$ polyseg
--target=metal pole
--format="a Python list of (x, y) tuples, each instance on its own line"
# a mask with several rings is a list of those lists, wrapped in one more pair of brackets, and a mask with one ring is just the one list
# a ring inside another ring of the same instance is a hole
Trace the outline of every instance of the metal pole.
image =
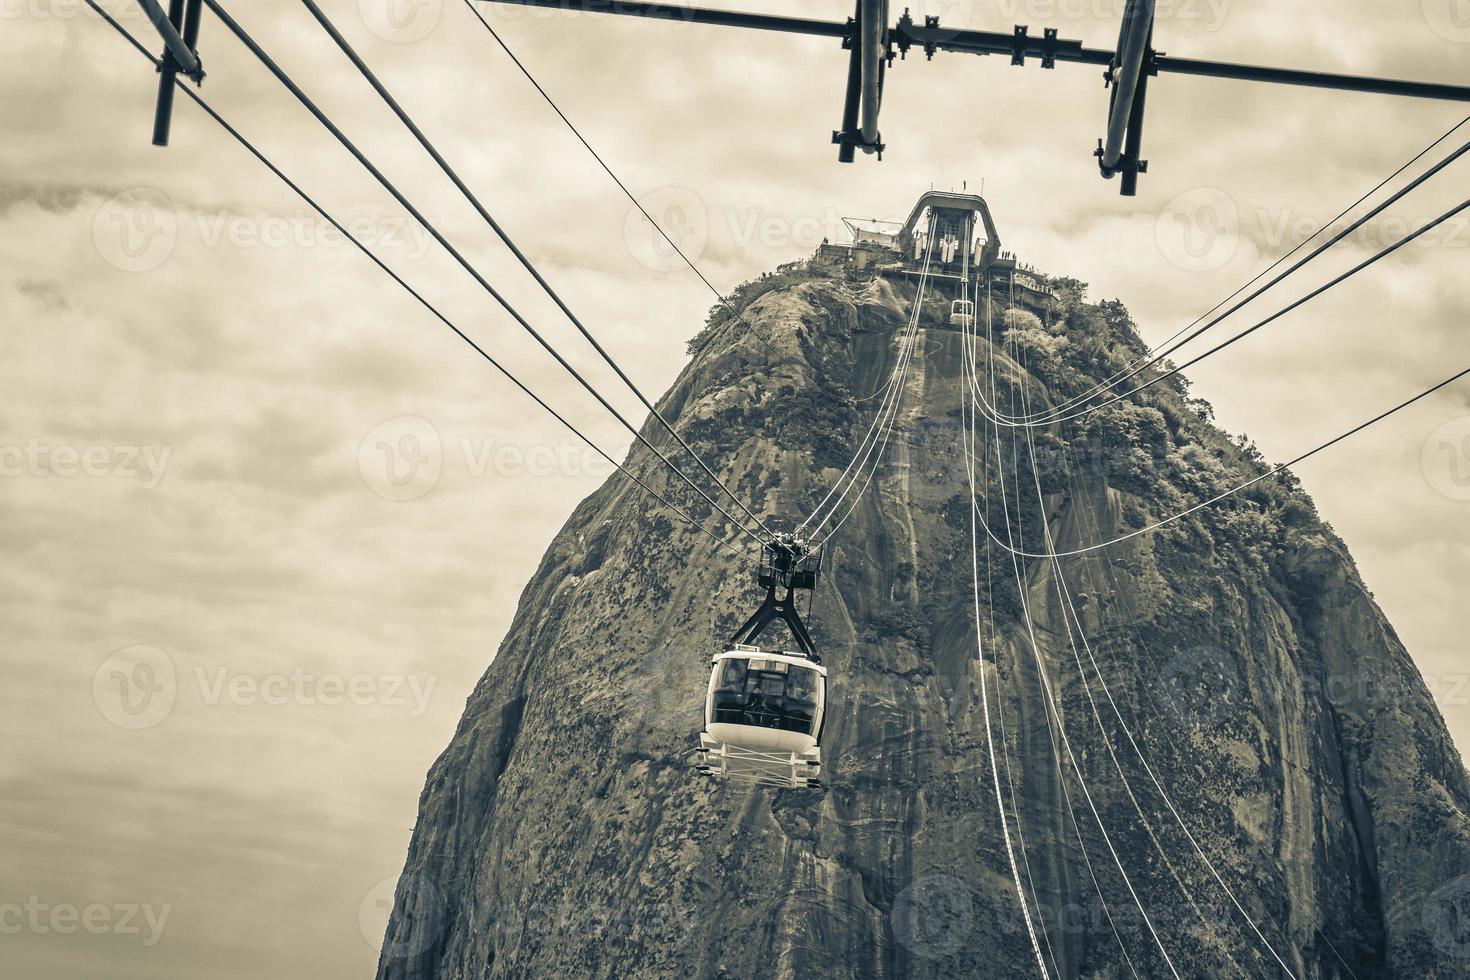
[[(1124, 168), (1121, 181), (1120, 194), (1124, 196), (1135, 196), (1139, 172), (1143, 172), (1148, 164), (1140, 159), (1144, 120), (1144, 109), (1148, 83), (1148, 75), (1145, 71), (1138, 77), (1134, 98), (1134, 103), (1129, 115), (1129, 122), (1123, 154)], [(1151, 27), (1145, 38), (1145, 47), (1151, 46), (1152, 31)]]
[(186, 5), (184, 23), (181, 39), (197, 59), (197, 45), (201, 22), (203, 5), (201, 0), (187, 0)]
[(840, 133), (834, 133), (834, 141), (839, 143), (839, 163), (852, 163), (855, 159), (855, 148), (852, 140), (858, 124), (861, 89), (861, 52), (859, 36), (855, 29), (850, 44), (850, 54), (842, 120)]
[(886, 0), (859, 0), (859, 21), (856, 40), (860, 42), (862, 55), (861, 64), (861, 132), (864, 152), (873, 153), (879, 140), (878, 120), (881, 103), (881, 82), (885, 48), (884, 41), (887, 7)]
[(182, 0), (170, 0), (171, 11), (178, 9), (178, 23), (165, 12), (157, 0), (137, 0), (162, 38), (169, 54), (173, 57), (178, 70), (191, 77), (202, 75), (200, 62), (190, 47), (179, 34), (179, 22), (183, 20), (182, 7)]
[[(161, 147), (168, 145), (178, 64), (165, 34), (166, 47), (158, 67), (159, 76), (152, 144)], [(184, 17), (184, 0), (171, 0), (167, 16), (169, 26), (175, 30), (181, 28)]]
[[(181, 67), (165, 34), (166, 49), (160, 60), (158, 69), (160, 76), (152, 141), (154, 146), (168, 146), (177, 74)], [(201, 0), (171, 0), (167, 16), (169, 26), (177, 30), (182, 23), (181, 41), (195, 62), (192, 76), (196, 82), (203, 79), (202, 66), (195, 53), (200, 26), (202, 7)]]
[(1135, 109), (1135, 94), (1139, 86), (1154, 16), (1154, 0), (1129, 0), (1120, 33), (1119, 46), (1112, 68), (1113, 93), (1101, 166), (1104, 173), (1110, 175), (1117, 168), (1130, 127), (1130, 119)]

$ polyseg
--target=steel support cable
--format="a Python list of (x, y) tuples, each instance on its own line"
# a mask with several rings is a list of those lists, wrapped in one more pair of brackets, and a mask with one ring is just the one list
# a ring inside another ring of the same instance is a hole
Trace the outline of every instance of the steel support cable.
[[(1370, 258), (1290, 304), (1280, 311), (1224, 342), (1145, 383), (1125, 392), (1112, 394), (1107, 400), (1075, 412), (1048, 412), (1035, 419), (1016, 419), (1002, 415), (1002, 425), (1036, 425), (1081, 418), (1139, 392), (1214, 354), (1303, 304), (1414, 240), (1470, 205), (1468, 201), (1459, 207), (1401, 239)], [(1178, 342), (1159, 352), (1143, 364), (1131, 370), (1112, 384), (1128, 381), (1203, 334), (1336, 244), (1394, 203), (1470, 151), (1470, 140), (1457, 150), (1365, 214), (1264, 285)]]
[[(1076, 813), (1076, 806), (1067, 784), (1062, 759), (1062, 744), (1066, 745), (1072, 765), (1085, 792), (1086, 788), (1062, 727), (1061, 716), (1050, 693), (1048, 677), (1030, 614), (1023, 568), (1012, 556), (1011, 561), (1026, 632), (1035, 661), (1043, 697), (1043, 706), (1058, 784), (1061, 788), (1067, 816), (1088, 874), (1111, 932), (1131, 973), (1138, 980), (1138, 971), (1119, 930), (1087, 848)], [(1024, 544), (1020, 520), (1013, 525), (1009, 511), (1009, 503), (1004, 481), (1004, 462), (998, 427), (992, 427), (996, 457), (996, 478), (1000, 490), (1007, 538)], [(978, 345), (978, 326), (972, 333), (968, 374), (978, 384), (977, 360), (974, 353)], [(1132, 889), (1094, 806), (1093, 814), (1131, 893)], [(992, 336), (990, 312), (987, 306), (987, 337)], [(1148, 917), (1135, 895), (1135, 902), (1148, 925)], [(973, 418), (977, 411), (972, 394), (969, 407)], [(1013, 433), (1013, 467), (1017, 466)], [(1060, 733), (1064, 742), (1057, 741)]]
[[(1470, 374), (1470, 368), (1465, 368), (1411, 397), (1290, 460), (1270, 468), (1250, 480), (1152, 524), (1100, 542), (1080, 548), (1056, 553), (1056, 558), (1069, 558), (1091, 553), (1140, 536), (1167, 526), (1254, 486), (1275, 475), (1324, 451), (1455, 383)], [(1000, 540), (982, 517), (982, 522), (991, 538), (999, 547), (1011, 551), (1010, 547)], [(1040, 559), (1052, 557), (1044, 553), (1022, 551), (1011, 552), (1019, 557)], [(987, 415), (987, 421), (994, 422), (993, 418)]]
[[(1270, 950), (1287, 973), (1291, 973), (1219, 872), (1178, 812), (1172, 800), (1154, 772), (1115, 700), (1082, 628), (1080, 618), (1074, 610), (1073, 618), (1077, 621), (1089, 662), (1120, 727), (1166, 806), (1215, 880), (1261, 941)], [(1094, 568), (1103, 570), (1111, 580), (1121, 602), (1126, 606), (1131, 606), (1114, 568), (1115, 560), (1110, 554), (1090, 555)], [(1101, 522), (1089, 500), (1085, 516), (1091, 521), (1091, 533), (1101, 535)], [(1338, 960), (1352, 976), (1357, 976), (1324, 933), (1318, 932)], [(1126, 616), (1119, 621), (1126, 623), (1135, 640), (1147, 654), (1147, 647), (1133, 622)], [(1286, 929), (1267, 911), (1266, 916), (1283, 938), (1287, 936)], [(1074, 473), (1068, 472), (1068, 480), (1075, 498), (1080, 498)], [(1105, 589), (1107, 584), (1095, 573), (1093, 583)]]
[[(883, 398), (873, 416), (873, 422), (869, 424), (851, 459), (823, 498), (807, 518), (797, 526), (797, 530), (803, 529), (819, 514), (848, 475), (866, 449), (870, 439), (874, 438), (883, 416), (888, 408), (888, 402), (900, 382), (903, 360), (894, 361), (894, 368), (883, 385)], [(907, 334), (912, 334), (917, 317), (912, 303), (908, 309), (908, 324), (904, 330)], [(929, 260), (933, 253), (933, 236), (929, 235), (929, 248), (925, 252), (925, 276), (928, 272)], [(919, 303), (920, 292), (914, 293), (914, 303)], [(933, 229), (933, 217), (928, 228)]]
[[(1138, 970), (1133, 963), (1133, 959), (1127, 951), (1127, 946), (1117, 930), (1117, 925), (1113, 920), (1113, 913), (1107, 903), (1107, 897), (1103, 892), (1103, 885), (1098, 881), (1097, 872), (1092, 865), (1092, 859), (1086, 848), (1086, 842), (1082, 838), (1082, 830), (1072, 810), (1072, 798), (1066, 788), (1066, 783), (1061, 782), (1061, 787), (1067, 806), (1067, 813), (1073, 832), (1078, 840), (1078, 848), (1082, 855), (1082, 859), (1097, 895), (1110, 929), (1116, 941), (1130, 975), (1135, 980), (1139, 980)], [(998, 647), (1000, 639), (995, 631), (995, 595), (994, 574), (991, 569), (991, 539), (985, 538), (985, 579), (989, 594), (989, 607), (992, 611), (991, 616), (991, 628), (992, 644)], [(1016, 786), (1010, 770), (1010, 751), (1003, 741), (1005, 772), (1011, 784), (1011, 805), (1016, 811), (1016, 822), (1017, 836), (1023, 831), (1020, 825), (1020, 802), (1016, 795)], [(961, 405), (969, 409), (970, 443), (972, 453), (976, 453), (979, 437), (976, 422), (978, 415), (972, 403), (961, 401)], [(984, 486), (989, 489), (991, 455), (986, 447), (985, 460)], [(997, 713), (1000, 720), (1001, 738), (1005, 739), (1005, 711), (1004, 702), (1000, 702)], [(1064, 779), (1061, 775), (1060, 752), (1053, 736), (1053, 750), (1056, 760), (1058, 780)], [(1025, 850), (1025, 839), (1022, 839), (1022, 856), (1025, 860), (1029, 878), (1030, 874), (1030, 860)], [(970, 344), (976, 345), (975, 330), (970, 335)], [(1042, 921), (1042, 936), (1047, 936), (1045, 929), (1045, 921)], [(972, 497), (971, 506), (975, 508), (979, 501)], [(1032, 879), (1032, 890), (1035, 890), (1035, 879)], [(1042, 913), (1038, 900), (1038, 915)], [(1055, 951), (1052, 959), (1055, 961)], [(1050, 939), (1047, 946), (1050, 948)]]
[[(1067, 398), (1047, 409), (1047, 413), (1060, 413), (1078, 405), (1121, 380), (1138, 365), (1149, 366), (1143, 362), (1156, 363), (1178, 348), (1163, 349), (1168, 345), (1198, 325), (1333, 227), (1349, 213), (1386, 186), (1436, 148), (1470, 120), (1468, 115), (1453, 126), (1323, 225), (1316, 232), (1304, 239), (1208, 310), (1156, 346), (1087, 391)], [(1028, 419), (1012, 419), (1008, 421), (1032, 421)]]
[[(1001, 824), (1008, 862), (1030, 941), (1043, 980), (1051, 979), (1042, 951), (1020, 876), (1002, 794), (991, 719), (984, 645), (981, 628), (979, 569), (979, 542), (975, 512), (973, 506), (970, 517), (974, 611), (981, 700), (988, 752), (997, 805), (997, 815)], [(976, 469), (975, 458), (970, 446), (972, 434), (965, 436), (966, 461), (972, 504), (977, 500)], [(974, 411), (972, 406), (966, 428), (968, 432), (973, 422)], [(999, 705), (999, 674), (997, 670), (997, 701)], [(1020, 814), (1017, 807), (1018, 836)], [(1035, 893), (1034, 879), (1030, 880)]]
[(729, 488), (682, 437), (575, 314), (483, 204), (342, 35), (314, 0), (301, 1), (327, 34), (435, 162), (527, 272), (659, 423), (676, 441), (713, 482), (766, 534), (773, 533)]
[[(730, 544), (651, 488), (634, 473), (611, 457), (571, 422), (553, 408), (387, 265), (360, 240), (212, 107), (207, 101), (190, 88), (178, 86), (194, 103), (314, 211), (436, 318), (514, 385), (595, 452), (657, 501), (692, 526), (749, 564), (757, 564), (753, 558)], [(100, 6), (97, 0), (85, 0), (89, 7), (157, 68), (159, 60), (124, 27)]]
[[(1056, 695), (1052, 688), (1031, 612), (1029, 596), (1021, 564), (1013, 551), (1011, 560), (1024, 622), (1037, 669), (1045, 707), (1066, 752), (1067, 759), (1114, 863), (1129, 894), (1171, 975), (1177, 980), (1181, 979), (1166, 948), (1126, 870), (1093, 798), (1063, 722)], [(998, 462), (997, 477), (1000, 485), (1007, 536), (1025, 547), (1023, 521), (1020, 511), (1019, 480), (1017, 484), (1017, 516), (1013, 523), (1009, 505), (1009, 496), (1005, 488), (1005, 469), (1001, 457), (1000, 428), (993, 427)], [(1019, 455), (1016, 436), (1012, 431), (1012, 472), (1019, 472)], [(978, 377), (978, 369), (972, 364), (971, 377)], [(1121, 937), (1113, 924), (1114, 935), (1122, 945)], [(1056, 762), (1060, 768), (1060, 753)], [(1065, 792), (1065, 778), (1061, 781)]]
[[(1036, 887), (1036, 878), (1030, 867), (1030, 856), (1026, 850), (1026, 836), (1022, 826), (1022, 809), (1016, 794), (1016, 777), (1011, 769), (1010, 748), (1007, 744), (1004, 703), (1000, 697), (1000, 655), (997, 651), (997, 673), (995, 677), (997, 724), (1001, 737), (1001, 756), (1005, 764), (1005, 784), (1010, 792), (1011, 808), (1016, 816), (1016, 837), (1036, 911), (1036, 922), (1042, 942), (1051, 958), (1051, 967), (1059, 977), (1062, 971), (1057, 966), (1057, 952), (1052, 944)], [(962, 400), (960, 406), (960, 436), (972, 508), (977, 499), (975, 452), (975, 415)], [(1005, 820), (1005, 807), (1000, 788), (1000, 773), (995, 772), (995, 749), (987, 717), (985, 735), (991, 757), (991, 770), (995, 775), (995, 801), (997, 812), (1007, 836), (1007, 852), (1020, 901), (1030, 929), (1030, 910), (1026, 905), (1026, 896), (1016, 872), (1016, 862), (1011, 854)], [(980, 593), (979, 570), (975, 568), (975, 643), (980, 655), (980, 685), (985, 699), (985, 658), (980, 630)], [(970, 265), (970, 243), (965, 242), (960, 280), (960, 298), (969, 299)], [(989, 565), (989, 541), (985, 541), (985, 579), (989, 594), (989, 608), (995, 609), (995, 588)], [(961, 320), (961, 348), (970, 341), (975, 323), (975, 307), (971, 306), (969, 320)], [(979, 543), (976, 539), (975, 513), (970, 514), (970, 546), (972, 565), (979, 562)], [(991, 647), (1000, 652), (1000, 639), (995, 632), (995, 619), (991, 616)], [(1045, 977), (1045, 967), (1038, 950), (1038, 961)], [(984, 478), (989, 484), (989, 473), (987, 468)]]
[(650, 214), (572, 122), (475, 5), (475, 0), (463, 0), (466, 6), (488, 33), (592, 157), (661, 238), (700, 280), (734, 319), (742, 323), (774, 354), (775, 348), (712, 283), (698, 267)]
[(276, 78), (398, 202), (514, 320), (640, 442), (712, 507), (743, 532), (759, 542), (760, 536), (732, 515), (685, 474), (577, 371), (462, 254), (357, 147), (228, 13), (217, 0), (202, 0), (237, 38)]
[[(1044, 980), (1049, 980), (1047, 969), (1032, 921), (1016, 862), (1002, 796), (991, 723), (981, 622), (978, 565), (979, 544), (975, 516), (972, 509), (970, 524), (972, 555), (973, 594), (977, 651), (987, 744), (997, 803), (997, 815), (1001, 822), (1010, 869), (1035, 954)], [(972, 503), (977, 499), (977, 470), (973, 449), (973, 409), (967, 419), (964, 412), (965, 404), (962, 400), (962, 443)], [(1036, 888), (1020, 827), (1020, 808), (1015, 798), (1013, 777), (1010, 772), (1009, 750), (1002, 741), (1008, 780), (1016, 813), (1017, 833), (1028, 880), (1035, 896)], [(1052, 966), (1056, 969), (1056, 955), (1037, 904), (1037, 914), (1042, 939), (1052, 957)], [(968, 252), (966, 250), (961, 290), (964, 297), (968, 298)], [(974, 322), (973, 306), (968, 324), (962, 321), (963, 337), (967, 339)], [(997, 670), (997, 695), (999, 695), (999, 674)], [(992, 620), (992, 637), (994, 641), (994, 628)], [(1002, 740), (1005, 735), (1002, 721)]]
[[(1049, 562), (1059, 605), (1062, 612), (1070, 646), (1087, 701), (1108, 755), (1130, 801), (1150, 840), (1186, 901), (1202, 924), (1209, 925), (1197, 902), (1184, 883), (1177, 869), (1160, 842), (1142, 807), (1124, 770), (1097, 706), (1076, 639), (1079, 635), (1095, 670), (1096, 664), (1083, 624), (1078, 614), (1059, 559), (1055, 558), (1055, 544), (1048, 520), (1042, 520), (1044, 546), (1051, 557)], [(1044, 516), (1046, 504), (1037, 469), (1037, 454), (1034, 437), (1030, 428), (1025, 428), (1024, 434), (1027, 447), (1033, 486), (1038, 504)], [(1288, 976), (1295, 980), (1295, 975), (1247, 914), (1246, 919), (1257, 936)], [(1023, 411), (1030, 412), (1029, 388), (1022, 384), (1020, 391)], [(1249, 975), (1226, 947), (1225, 954), (1235, 968), (1245, 975)], [(1029, 372), (1029, 367), (1023, 359), (1020, 364)], [(1065, 472), (1070, 484), (1071, 472)], [(1126, 729), (1118, 713), (1119, 724)]]
[[(843, 483), (869, 445), (869, 440), (874, 438), (894, 391), (900, 383), (902, 359), (898, 359), (882, 390), (883, 397), (868, 429), (849, 462), (827, 493), (810, 514), (797, 528), (798, 533), (804, 529), (824, 508), (832, 496)], [(913, 334), (917, 315), (912, 304), (905, 334)], [(921, 280), (926, 275), (933, 246), (932, 235), (927, 236), (930, 244), (925, 254), (924, 271), (921, 275)], [(922, 290), (915, 295), (914, 303), (918, 303), (922, 294)], [(934, 219), (931, 218), (930, 231), (934, 226)], [(840, 505), (841, 499), (833, 509)]]
[[(887, 423), (882, 426), (881, 442), (876, 440), (870, 448), (869, 455), (874, 461), (861, 487), (842, 516), (816, 547), (824, 546), (838, 531), (856, 508), (881, 465), (883, 455), (901, 406), (908, 366), (912, 359), (928, 280), (929, 262), (933, 247), (932, 236), (921, 275), (909, 325), (901, 355), (901, 366), (896, 375), (896, 385)], [(856, 475), (832, 510), (813, 528), (813, 533), (819, 532), (826, 523), (833, 517), (856, 483)], [(865, 460), (858, 473), (867, 465)]]
[[(1015, 787), (1016, 779), (1011, 765), (1003, 702), (1000, 697), (999, 642), (992, 613), (989, 618), (991, 641), (997, 669), (997, 718), (1007, 782), (1016, 823), (1016, 834), (1027, 879), (1031, 887), (1037, 910), (1037, 922), (1043, 944), (1051, 957), (1053, 969), (1060, 975), (1056, 953), (1047, 930), (1025, 841), (1021, 808)], [(978, 438), (976, 432), (976, 414), (969, 402), (961, 399), (962, 444), (973, 509), (979, 497), (976, 486), (977, 470), (975, 457)], [(968, 345), (974, 344), (974, 328), (978, 308), (972, 304), (968, 323), (962, 322), (962, 350), (968, 351)], [(986, 539), (986, 566), (989, 609), (994, 609), (994, 590), (989, 543)], [(978, 547), (975, 517), (972, 508), (971, 520), (972, 562), (978, 562)], [(975, 582), (977, 649), (981, 646), (978, 573)], [(967, 251), (962, 287), (964, 298), (969, 299), (969, 268)], [(985, 469), (981, 477), (985, 486), (989, 485), (989, 458), (987, 452)], [(998, 814), (1004, 822), (1005, 813), (997, 785)], [(981, 685), (985, 685), (983, 654), (981, 660)], [(1022, 893), (1023, 912), (1029, 916)], [(992, 737), (987, 724), (987, 740)], [(994, 759), (992, 746), (991, 755), (993, 769)]]
[[(1172, 974), (1179, 980), (1178, 975), (1126, 873), (1088, 790), (1053, 696), (1030, 611), (1026, 585), (1020, 564), (1012, 553), (1011, 562), (1026, 632), (1038, 673), (1054, 763), (1069, 819), (1087, 870), (1110, 928), (1131, 973), (1137, 978), (1137, 971), (1119, 932), (1085, 843), (1062, 765), (1062, 751), (1064, 747), (1071, 767), (1117, 868)], [(998, 479), (1000, 486), (1007, 537), (1020, 533), (1019, 526), (1013, 528), (1004, 481), (1004, 465), (998, 427), (993, 427)], [(972, 343), (966, 358), (967, 376), (972, 384), (978, 384), (978, 371)], [(972, 393), (969, 399), (972, 418), (978, 410)], [(972, 499), (972, 511), (977, 510), (977, 502)]]
[[(1212, 877), (1254, 934), (1288, 976), (1294, 976), (1293, 972), (1221, 874), (1178, 811), (1170, 795), (1157, 775), (1114, 698), (1088, 639), (1070, 591), (1063, 578), (1068, 607), (1083, 642), (1083, 650), (1108, 704), (1135, 756), (1171, 815)], [(1113, 556), (1093, 554), (1094, 567), (1106, 567), (1117, 591), (1122, 585), (1111, 568)], [(1101, 535), (1101, 525), (1089, 501), (1087, 507), (1093, 533)], [(1290, 942), (1286, 929), (1267, 912), (1266, 917), (1289, 946)], [(1075, 499), (1080, 499), (1075, 474), (1068, 470), (1067, 479)], [(1130, 629), (1141, 646), (1142, 638), (1130, 622)], [(1120, 598), (1126, 599), (1119, 590)]]
[[(1147, 835), (1185, 901), (1202, 924), (1208, 927), (1209, 923), (1193, 896), (1183, 882), (1177, 869), (1165, 850), (1148, 820), (1117, 755), (1087, 683), (1069, 614), (1070, 593), (1063, 588), (1061, 562), (1054, 557), (1055, 546), (1046, 512), (1046, 505), (1036, 470), (1036, 452), (1034, 438), (1030, 428), (1025, 428), (1024, 433), (1037, 503), (1042, 515), (1043, 545), (1052, 556), (1049, 566), (1067, 632), (1068, 643), (1078, 667), (1084, 690), (1108, 755), (1138, 818)], [(1029, 411), (1029, 398), (1026, 386), (1021, 386), (1022, 411)], [(1237, 970), (1245, 972), (1227, 949), (1226, 955)], [(1020, 472), (1015, 473), (1018, 498), (1020, 494)], [(1070, 612), (1075, 618), (1075, 609)]]
[(1431, 221), (1265, 318), (1228, 338), (1214, 347), (1176, 366), (1129, 391), (1114, 395), (1104, 402), (1080, 412), (1035, 422), (1015, 423), (998, 420), (998, 424), (1010, 427), (1049, 424), (1077, 419), (1139, 393), (1177, 374), (1241, 340), (1307, 303), (1426, 234), (1470, 207), (1469, 198)]
[[(901, 406), (908, 366), (911, 362), (916, 338), (917, 326), (915, 322), (901, 340), (903, 348), (900, 352), (899, 371), (886, 415), (880, 418), (879, 432), (869, 445), (860, 465), (834, 505), (813, 529), (815, 535), (841, 510), (843, 504), (851, 497), (851, 502), (838, 520), (815, 547), (820, 547), (834, 536), (861, 501), (879, 468)], [(861, 476), (862, 481), (860, 489), (857, 482)]]
[[(1120, 934), (1093, 864), (1075, 812), (1075, 805), (1066, 783), (1061, 761), (1061, 751), (1050, 714), (1046, 714), (1046, 723), (1054, 766), (1065, 806), (1065, 813), (1083, 859), (1084, 867), (1096, 893), (1105, 917), (1132, 976), (1138, 980), (1138, 974)], [(967, 467), (973, 467), (979, 439), (974, 405), (962, 400), (962, 421), (968, 434), (965, 442), (968, 455)], [(1017, 823), (1018, 836), (1021, 835), (1021, 807), (1015, 791), (1015, 777), (1011, 769), (1004, 719), (1004, 703), (998, 698), (998, 716), (1003, 742), (1003, 751)], [(994, 619), (993, 575), (989, 564), (990, 554), (987, 538), (987, 581), (990, 592), (990, 626), (994, 646), (999, 650), (999, 636)], [(1041, 933), (1053, 958), (1053, 966), (1060, 977), (1062, 970), (1057, 965), (1057, 957), (1046, 930), (1039, 895), (1035, 895)], [(1023, 841), (1023, 856), (1034, 893), (1036, 889)], [(985, 455), (985, 487), (989, 489), (989, 450)], [(972, 531), (979, 500), (972, 494)], [(968, 338), (973, 344), (973, 327), (968, 332)], [(972, 553), (975, 538), (972, 532)], [(997, 673), (997, 691), (1000, 677)]]
[[(1007, 784), (1016, 821), (1017, 836), (1023, 861), (1036, 903), (1039, 923), (1043, 940), (1055, 965), (1056, 957), (1040, 908), (1039, 899), (1025, 838), (1021, 805), (1016, 790), (1017, 779), (1011, 765), (1008, 734), (1005, 721), (1004, 699), (998, 696), (996, 713), (1006, 771)], [(1000, 643), (994, 615), (995, 603), (994, 577), (990, 537), (985, 537), (985, 552), (988, 608), (989, 612), (988, 620), (997, 673), (997, 693), (1000, 693), (999, 659)], [(979, 440), (976, 430), (977, 415), (968, 401), (961, 400), (962, 410), (969, 411), (967, 439), (972, 460)], [(981, 485), (988, 488), (990, 484), (990, 455), (988, 451), (983, 455), (983, 468), (981, 472)], [(1135, 980), (1139, 977), (1124, 949), (1124, 957)], [(972, 494), (972, 507), (978, 506), (978, 498)], [(972, 332), (971, 343), (976, 343)]]

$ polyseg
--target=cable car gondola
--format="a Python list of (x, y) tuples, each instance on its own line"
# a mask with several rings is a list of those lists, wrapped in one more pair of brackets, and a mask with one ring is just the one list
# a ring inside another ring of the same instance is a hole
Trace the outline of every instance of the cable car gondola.
[(956, 300), (952, 302), (949, 324), (954, 326), (969, 327), (974, 325), (974, 303), (969, 300)]
[[(775, 787), (819, 789), (821, 768), (820, 743), (826, 706), (827, 673), (796, 607), (795, 590), (814, 590), (822, 559), (792, 535), (782, 533), (765, 545), (756, 580), (768, 590), (764, 603), (733, 637), (727, 649), (713, 658), (705, 708), (705, 725), (699, 736), (697, 770), (707, 775)], [(787, 624), (800, 650), (765, 650), (750, 643), (766, 626), (778, 618)]]

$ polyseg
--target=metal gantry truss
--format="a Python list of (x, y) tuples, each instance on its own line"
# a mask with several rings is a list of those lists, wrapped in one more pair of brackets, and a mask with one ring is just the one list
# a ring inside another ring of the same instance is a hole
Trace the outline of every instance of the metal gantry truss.
[[(938, 16), (925, 16), (921, 25), (906, 11), (889, 27), (889, 0), (855, 0), (854, 16), (843, 22), (625, 0), (483, 0), (490, 2), (791, 33), (836, 39), (850, 52), (841, 126), (831, 134), (841, 163), (853, 162), (858, 148), (881, 158), (884, 146), (877, 126), (887, 69), (917, 47), (930, 60), (939, 52), (1005, 56), (1017, 67), (1032, 62), (1051, 70), (1060, 62), (1100, 66), (1112, 91), (1104, 135), (1095, 151), (1103, 177), (1121, 176), (1121, 194), (1134, 195), (1139, 174), (1148, 170), (1141, 156), (1145, 100), (1150, 76), (1172, 73), (1470, 103), (1470, 86), (1229, 63), (1169, 56), (1153, 48), (1154, 0), (1127, 0), (1116, 49), (1087, 48), (1080, 41), (1061, 38), (1056, 28), (1044, 28), (1040, 36), (1032, 35), (1027, 25), (1017, 25), (1008, 33), (943, 27)], [(137, 0), (164, 41), (153, 139), (154, 145), (167, 146), (175, 82), (180, 73), (199, 85), (205, 74), (196, 48), (203, 0), (170, 0), (167, 12), (158, 0)]]
[(1028, 25), (1016, 25), (1010, 33), (944, 27), (937, 16), (925, 16), (921, 25), (907, 11), (888, 27), (888, 0), (857, 0), (853, 17), (841, 22), (625, 0), (484, 0), (492, 2), (782, 32), (837, 39), (850, 54), (841, 126), (832, 136), (842, 162), (853, 162), (856, 148), (880, 156), (884, 148), (877, 126), (886, 69), (916, 47), (930, 59), (939, 52), (1008, 56), (1012, 65), (1036, 64), (1051, 70), (1060, 62), (1101, 66), (1112, 91), (1105, 136), (1099, 143), (1097, 157), (1104, 177), (1121, 176), (1121, 194), (1135, 194), (1138, 174), (1148, 170), (1141, 152), (1145, 96), (1150, 76), (1172, 73), (1442, 100), (1470, 102), (1470, 86), (1373, 77), (1182, 58), (1160, 53), (1153, 48), (1154, 0), (1127, 0), (1118, 47), (1112, 50), (1085, 47), (1081, 41), (1061, 38), (1056, 28), (1044, 28), (1039, 36), (1031, 34)]

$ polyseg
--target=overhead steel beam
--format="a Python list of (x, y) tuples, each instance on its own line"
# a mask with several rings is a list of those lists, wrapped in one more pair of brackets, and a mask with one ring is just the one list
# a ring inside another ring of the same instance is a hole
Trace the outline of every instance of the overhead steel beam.
[[(1059, 61), (1107, 66), (1113, 61), (1114, 51), (1084, 47), (1080, 41), (1059, 38), (1051, 28), (1040, 37), (1031, 36), (1023, 26), (1010, 33), (964, 30), (900, 21), (889, 34), (901, 51), (914, 44), (944, 51), (1010, 55), (1015, 64), (1034, 57), (1046, 68)], [(1156, 55), (1153, 68), (1159, 73), (1174, 73), (1453, 101), (1470, 102), (1470, 86), (1372, 77), (1237, 64)], [(673, 4), (625, 2), (621, 0), (481, 0), (485, 2), (645, 17), (692, 23), (701, 23), (836, 38), (849, 37), (849, 24), (808, 19), (696, 8)]]
[(622, 0), (488, 0), (530, 6), (581, 12), (632, 16), (680, 22), (736, 27), (837, 38), (847, 37), (849, 28), (846, 24), (805, 18), (697, 8), (674, 4), (643, 2), (626, 2)]
[(1160, 72), (1313, 87), (1356, 92), (1463, 102), (1470, 101), (1470, 86), (1277, 68), (1166, 56), (1161, 54), (1156, 57), (1156, 68)]

